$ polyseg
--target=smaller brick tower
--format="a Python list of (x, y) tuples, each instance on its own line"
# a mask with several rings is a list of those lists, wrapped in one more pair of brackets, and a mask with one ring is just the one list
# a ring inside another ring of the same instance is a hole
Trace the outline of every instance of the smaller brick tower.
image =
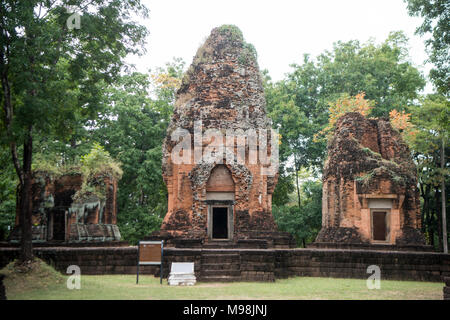
[[(83, 176), (79, 173), (67, 174), (55, 177), (46, 172), (36, 170), (33, 174), (32, 191), (32, 236), (33, 242), (95, 242), (118, 241), (122, 238), (117, 224), (117, 207), (116, 203), (117, 179), (111, 175), (99, 175), (94, 177), (97, 188), (101, 191), (102, 195), (91, 193), (80, 194), (83, 182)], [(19, 241), (21, 229), (19, 225), (19, 208), (17, 204), (16, 225), (10, 237), (10, 241)]]
[(334, 135), (328, 147), (328, 158), (324, 166), (323, 181), (322, 227), (315, 243), (380, 244), (402, 246), (421, 246), (425, 244), (421, 230), (420, 203), (417, 185), (416, 168), (410, 156), (410, 151), (398, 132), (392, 128), (388, 119), (367, 119), (358, 113), (347, 113), (338, 120)]

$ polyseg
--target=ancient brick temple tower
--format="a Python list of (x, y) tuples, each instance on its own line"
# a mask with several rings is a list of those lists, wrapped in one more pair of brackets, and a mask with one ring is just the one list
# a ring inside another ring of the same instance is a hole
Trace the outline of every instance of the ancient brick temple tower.
[[(278, 175), (269, 162), (258, 157), (257, 162), (250, 159), (262, 149), (261, 135), (254, 139), (249, 138), (249, 132), (259, 133), (265, 131), (268, 157), (275, 153), (272, 143), (271, 123), (265, 113), (265, 101), (260, 72), (256, 60), (256, 53), (252, 45), (246, 43), (240, 30), (233, 26), (222, 26), (213, 30), (204, 44), (199, 48), (178, 92), (174, 112), (163, 148), (163, 177), (168, 189), (168, 211), (158, 235), (181, 239), (197, 239), (204, 244), (216, 241), (235, 243), (252, 239), (265, 241), (268, 246), (288, 243), (292, 240), (290, 236), (277, 231), (271, 212), (271, 202)], [(245, 143), (243, 148), (238, 147), (239, 141)]]
[(358, 113), (347, 113), (338, 120), (333, 138), (328, 147), (328, 158), (324, 166), (323, 181), (322, 228), (315, 243), (328, 243), (379, 244), (408, 246), (413, 245), (424, 245), (424, 238), (420, 231), (421, 223), (419, 193), (417, 187), (416, 169), (407, 146), (403, 141), (399, 133), (391, 127), (388, 119), (367, 119)]

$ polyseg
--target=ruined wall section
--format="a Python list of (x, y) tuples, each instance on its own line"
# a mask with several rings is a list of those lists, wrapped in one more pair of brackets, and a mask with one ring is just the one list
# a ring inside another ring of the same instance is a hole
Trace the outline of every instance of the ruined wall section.
[[(82, 193), (83, 177), (81, 173), (74, 173), (57, 176), (41, 171), (34, 171), (32, 185), (32, 238), (35, 242), (58, 241), (76, 242), (87, 241), (118, 241), (121, 237), (117, 224), (117, 206), (116, 202), (117, 186), (117, 181), (114, 177), (107, 175), (101, 175), (94, 177), (98, 189), (102, 189), (102, 196), (91, 193)], [(10, 237), (11, 241), (20, 241), (19, 205), (16, 205), (16, 225)]]
[(370, 242), (370, 222), (365, 214), (369, 200), (385, 198), (392, 199), (392, 211), (398, 212), (399, 218), (390, 226), (392, 242), (398, 244), (424, 243), (424, 239), (420, 231), (420, 203), (415, 166), (410, 156), (410, 151), (398, 132), (391, 127), (388, 119), (367, 119), (358, 113), (347, 113), (338, 120), (334, 135), (328, 146), (328, 157), (325, 163), (323, 178), (322, 228), (315, 242), (365, 243)]

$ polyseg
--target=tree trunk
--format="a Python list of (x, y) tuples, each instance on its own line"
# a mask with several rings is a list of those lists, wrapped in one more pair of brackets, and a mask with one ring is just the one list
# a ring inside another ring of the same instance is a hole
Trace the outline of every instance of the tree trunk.
[(11, 96), (11, 90), (8, 75), (8, 68), (5, 62), (5, 54), (3, 44), (0, 48), (1, 81), (3, 92), (3, 107), (6, 131), (9, 142), (12, 159), (19, 181), (20, 198), (19, 205), (19, 223), (21, 230), (21, 248), (19, 260), (23, 262), (28, 261), (33, 259), (32, 247), (31, 204), (31, 174), (32, 152), (32, 127), (29, 125), (24, 145), (23, 167), (20, 166), (16, 143), (13, 134), (13, 106)]
[(21, 243), (20, 260), (23, 262), (33, 260), (32, 241), (32, 223), (31, 219), (32, 215), (32, 174), (31, 170), (32, 158), (32, 128), (29, 127), (26, 139), (24, 143), (23, 158), (23, 178), (24, 182), (21, 186), (20, 199), (20, 218), (19, 220), (21, 228)]
[(301, 206), (301, 198), (299, 182), (299, 178), (298, 174), (299, 168), (297, 166), (297, 160), (295, 154), (294, 155), (294, 165), (296, 177), (296, 186), (297, 190), (298, 204), (299, 209)]
[(432, 201), (431, 192), (431, 185), (427, 184), (425, 188), (425, 192), (424, 203), (426, 203), (426, 207), (425, 205), (424, 207), (426, 218), (426, 227), (428, 232), (430, 244), (434, 249), (435, 241), (434, 237), (435, 235), (435, 227), (433, 222), (434, 212), (431, 205), (431, 199)]
[(444, 168), (445, 166), (445, 145), (444, 138), (442, 139), (441, 160), (441, 167), (443, 176), (442, 179), (441, 193), (442, 209), (442, 214), (443, 246), (443, 251), (444, 253), (448, 253), (448, 242), (447, 233), (446, 212), (446, 200), (445, 187), (446, 189), (445, 180)]
[[(434, 231), (432, 227), (429, 227), (429, 232), (428, 230), (429, 238), (430, 243), (429, 244), (434, 248), (435, 245), (434, 240)], [(430, 226), (432, 225), (430, 224), (429, 224)]]
[(441, 203), (440, 198), (439, 187), (435, 187), (435, 207), (437, 215), (438, 235), (439, 250), (442, 251), (443, 249), (443, 240), (442, 236), (443, 232), (442, 225), (442, 214), (440, 208)]
[(424, 189), (424, 184), (420, 182), (419, 187), (421, 196), (423, 199), (424, 200), (423, 205), (421, 212), (421, 229), (424, 234), (426, 233), (426, 219), (427, 215), (426, 214), (428, 206), (428, 203), (426, 195)]
[(431, 187), (428, 183), (424, 188), (422, 185), (421, 189), (423, 194), (422, 196), (424, 200), (423, 208), (422, 212), (423, 216), (422, 221), (422, 229), (424, 234), (428, 234), (429, 242), (430, 245), (434, 246), (434, 234), (432, 220), (432, 214), (430, 208), (430, 197)]

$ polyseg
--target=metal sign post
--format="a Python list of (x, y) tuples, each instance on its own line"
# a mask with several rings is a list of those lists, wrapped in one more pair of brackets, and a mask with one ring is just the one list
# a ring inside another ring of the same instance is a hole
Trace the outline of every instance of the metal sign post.
[(163, 259), (164, 245), (164, 241), (139, 241), (138, 246), (137, 271), (137, 275), (136, 284), (138, 284), (139, 278), (139, 269), (141, 265), (160, 265), (160, 284), (162, 284), (163, 268)]

